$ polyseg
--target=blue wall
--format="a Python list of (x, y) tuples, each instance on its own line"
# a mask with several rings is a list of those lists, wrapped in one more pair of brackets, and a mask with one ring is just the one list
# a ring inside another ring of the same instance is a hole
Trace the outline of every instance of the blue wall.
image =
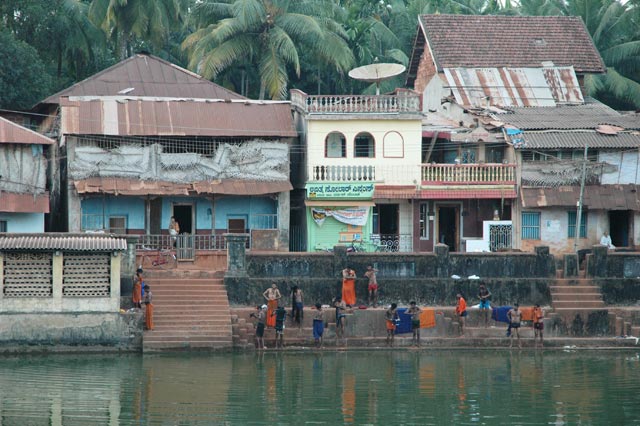
[(7, 232), (18, 233), (39, 233), (44, 232), (44, 213), (10, 213), (0, 213), (0, 221), (7, 221)]
[[(104, 211), (103, 208), (103, 197), (87, 198), (81, 200), (81, 206), (82, 214), (100, 215), (104, 214), (106, 216), (105, 223), (105, 227), (108, 227), (108, 216), (125, 216), (127, 229), (134, 229), (145, 230), (145, 203), (144, 199), (136, 197), (115, 196), (110, 196), (104, 198)], [(83, 228), (94, 228), (83, 217)]]
[[(249, 221), (252, 215), (261, 214), (277, 214), (277, 201), (269, 197), (223, 197), (215, 200), (215, 223), (216, 229), (227, 229), (227, 220), (230, 218), (243, 218)], [(254, 228), (259, 224), (249, 223), (249, 228)]]

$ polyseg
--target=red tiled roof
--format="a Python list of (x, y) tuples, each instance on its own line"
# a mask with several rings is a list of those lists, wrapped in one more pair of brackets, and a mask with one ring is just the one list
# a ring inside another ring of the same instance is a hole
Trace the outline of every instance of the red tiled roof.
[(133, 96), (143, 96), (189, 98), (234, 99), (247, 99), (242, 96), (210, 81), (188, 70), (154, 56), (145, 54), (136, 54), (43, 100), (40, 104), (58, 104), (61, 96), (117, 96), (122, 90), (134, 89), (125, 93)]
[(53, 250), (72, 251), (123, 251), (127, 249), (127, 242), (125, 238), (120, 238), (109, 235), (62, 234), (46, 234), (14, 234), (0, 235), (0, 250), (44, 250), (49, 251)]
[[(434, 58), (437, 69), (441, 72), (444, 68), (467, 67), (540, 67), (543, 61), (551, 61), (556, 66), (573, 66), (578, 74), (585, 73), (605, 73), (606, 69), (603, 61), (580, 17), (548, 16), (522, 16), (456, 15), (441, 15), (420, 15), (420, 23)], [(409, 75), (415, 75), (416, 69), (409, 69)], [(418, 67), (413, 62), (411, 68)]]
[(74, 182), (78, 194), (97, 193), (124, 195), (189, 195), (193, 193), (204, 194), (253, 195), (260, 195), (292, 190), (292, 184), (288, 181), (256, 181), (227, 179), (229, 180), (199, 182), (183, 184), (168, 182), (134, 180), (118, 178), (91, 178)]
[(0, 143), (29, 144), (50, 145), (55, 144), (55, 141), (31, 130), (10, 121), (4, 118), (0, 117)]

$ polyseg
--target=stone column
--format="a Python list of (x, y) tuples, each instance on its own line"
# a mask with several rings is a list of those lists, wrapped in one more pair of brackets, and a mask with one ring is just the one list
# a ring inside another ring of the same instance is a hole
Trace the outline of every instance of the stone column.
[(555, 260), (554, 256), (550, 254), (549, 246), (537, 246), (534, 248), (536, 256), (536, 276), (543, 277), (555, 277), (556, 273), (556, 269)]
[(248, 234), (243, 234), (227, 233), (223, 235), (227, 244), (227, 270), (225, 276), (232, 277), (241, 277), (247, 275), (246, 264), (246, 246), (249, 236)]
[(112, 252), (110, 259), (110, 310), (114, 312), (119, 312), (120, 306), (120, 302), (121, 286), (120, 282), (121, 274), (121, 263), (125, 253), (117, 252)]
[(52, 259), (52, 295), (54, 307), (55, 305), (59, 311), (62, 309), (63, 287), (63, 253), (60, 251), (54, 251)]
[(4, 272), (3, 268), (4, 262), (4, 255), (1, 251), (0, 254), (0, 302), (3, 298), (4, 292)]
[(565, 278), (574, 277), (578, 277), (578, 255), (574, 253), (564, 254), (564, 269), (563, 273)]
[(283, 191), (278, 194), (278, 207), (277, 211), (278, 231), (278, 251), (289, 251), (289, 240), (290, 218), (291, 207), (290, 204), (290, 191)]
[(448, 245), (444, 244), (435, 244), (434, 251), (436, 255), (436, 276), (439, 278), (446, 278), (450, 277), (450, 266), (449, 249)]
[(607, 277), (607, 269), (608, 247), (600, 245), (594, 245), (592, 249), (592, 255), (589, 260), (587, 269), (590, 277)]
[(135, 235), (126, 235), (127, 246), (127, 250), (121, 253), (121, 256), (119, 272), (119, 278), (120, 286), (118, 291), (120, 295), (131, 295), (133, 283), (133, 278), (138, 267), (136, 263), (136, 247), (139, 237)]

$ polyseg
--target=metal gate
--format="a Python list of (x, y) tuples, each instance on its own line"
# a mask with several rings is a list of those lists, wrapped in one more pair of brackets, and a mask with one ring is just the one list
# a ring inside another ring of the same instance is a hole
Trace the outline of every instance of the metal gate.
[(489, 224), (489, 235), (490, 251), (494, 252), (497, 251), (511, 250), (512, 246), (512, 224)]
[(195, 239), (193, 235), (187, 234), (181, 234), (177, 236), (176, 245), (176, 257), (178, 261), (191, 261), (195, 260), (195, 245), (194, 243)]

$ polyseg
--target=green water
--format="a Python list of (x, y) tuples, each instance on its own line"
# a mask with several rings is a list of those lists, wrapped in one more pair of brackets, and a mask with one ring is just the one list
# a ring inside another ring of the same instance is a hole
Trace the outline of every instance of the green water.
[(383, 424), (592, 425), (623, 425), (640, 423), (640, 359), (636, 352), (614, 352), (452, 351), (418, 352), (348, 352), (191, 355), (126, 356), (66, 355), (0, 358), (0, 425), (174, 425), (251, 424)]

